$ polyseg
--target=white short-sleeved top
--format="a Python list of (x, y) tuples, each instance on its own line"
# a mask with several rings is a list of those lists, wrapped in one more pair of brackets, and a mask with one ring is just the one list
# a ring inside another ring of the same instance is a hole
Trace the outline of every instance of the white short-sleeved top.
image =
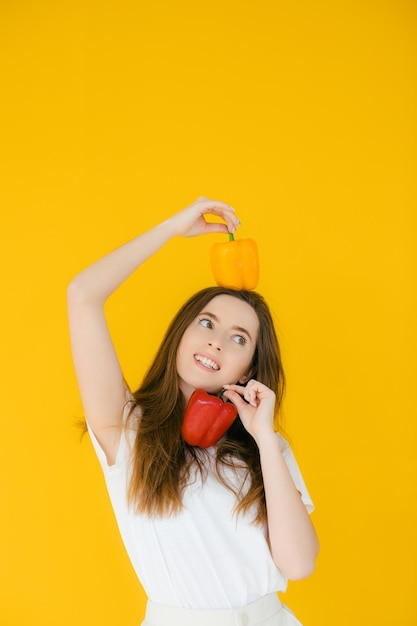
[[(136, 513), (127, 505), (126, 490), (129, 473), (129, 460), (135, 435), (135, 431), (126, 429), (122, 433), (115, 464), (109, 467), (105, 454), (88, 424), (91, 440), (103, 470), (108, 491), (123, 541), (135, 571), (148, 597), (154, 602), (170, 606), (197, 609), (226, 609), (242, 607), (271, 592), (285, 591), (288, 582), (274, 564), (268, 545), (266, 527), (251, 523), (252, 517), (250, 513), (237, 516), (233, 511), (235, 500), (234, 494), (220, 483), (213, 472), (209, 472), (207, 479), (202, 482), (199, 472), (195, 472), (195, 480), (186, 488), (183, 498), (184, 507), (179, 514), (166, 517), (152, 517)], [(292, 451), (285, 439), (279, 435), (280, 446), (289, 471), (308, 511), (314, 510), (312, 502)], [(231, 479), (236, 480), (235, 474)]]

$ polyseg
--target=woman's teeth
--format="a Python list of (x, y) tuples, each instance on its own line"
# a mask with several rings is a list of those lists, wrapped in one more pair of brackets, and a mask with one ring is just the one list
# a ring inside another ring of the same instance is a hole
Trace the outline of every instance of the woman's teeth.
[(217, 363), (212, 360), (205, 357), (199, 355), (195, 355), (194, 358), (203, 365), (209, 369), (218, 370), (220, 369)]

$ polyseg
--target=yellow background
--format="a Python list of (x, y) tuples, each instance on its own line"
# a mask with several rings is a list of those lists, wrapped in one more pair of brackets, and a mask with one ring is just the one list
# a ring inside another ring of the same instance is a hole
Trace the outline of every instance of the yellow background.
[[(316, 574), (304, 581), (290, 583), (285, 599), (306, 626), (416, 625), (416, 585), (416, 274), (416, 4), (410, 0), (291, 0), (132, 1), (2, 1), (0, 5), (1, 112), (1, 422), (0, 621), (3, 626), (139, 625), (146, 601), (121, 544), (99, 467), (87, 438), (80, 444), (74, 422), (82, 413), (69, 351), (65, 301), (66, 286), (73, 275), (95, 259), (204, 194), (233, 203), (243, 224), (240, 235), (254, 237), (259, 244), (262, 266), (259, 290), (269, 299), (279, 328), (288, 379), (285, 407), (286, 427), (315, 503), (314, 521), (322, 543)], [(170, 317), (188, 295), (212, 282), (208, 261), (210, 245), (220, 237), (215, 235), (202, 240), (172, 241), (140, 270), (111, 300), (108, 309), (114, 339), (128, 381), (138, 384)]]

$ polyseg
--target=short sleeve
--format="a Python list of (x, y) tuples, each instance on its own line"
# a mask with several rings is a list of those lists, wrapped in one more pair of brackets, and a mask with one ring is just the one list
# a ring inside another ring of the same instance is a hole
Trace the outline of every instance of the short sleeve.
[(126, 422), (134, 404), (134, 400), (130, 391), (126, 389), (126, 402), (123, 411), (123, 422), (118, 450), (116, 456), (115, 463), (111, 465), (108, 463), (106, 455), (99, 442), (89, 422), (87, 420), (87, 429), (95, 452), (105, 475), (111, 475), (126, 469), (130, 451), (133, 446), (136, 432), (134, 429), (126, 428)]
[(278, 434), (280, 444), (280, 448), (288, 469), (296, 487), (299, 492), (308, 512), (311, 513), (314, 509), (314, 505), (306, 486), (302, 475), (289, 443), (285, 439), (285, 438)]

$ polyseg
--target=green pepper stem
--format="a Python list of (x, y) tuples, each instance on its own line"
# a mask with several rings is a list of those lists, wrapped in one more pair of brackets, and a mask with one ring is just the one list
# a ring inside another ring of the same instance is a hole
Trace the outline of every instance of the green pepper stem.
[(234, 241), (234, 236), (232, 232), (229, 232), (229, 239), (230, 241)]

